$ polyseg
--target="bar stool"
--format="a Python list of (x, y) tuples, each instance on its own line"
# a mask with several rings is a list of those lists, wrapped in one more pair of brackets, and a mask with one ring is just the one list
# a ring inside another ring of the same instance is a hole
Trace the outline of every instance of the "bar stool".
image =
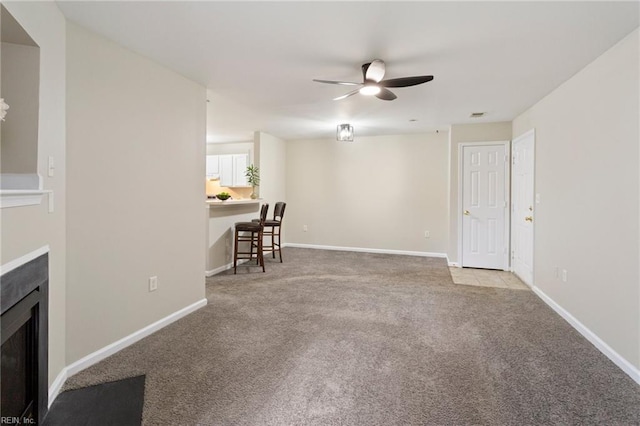
[[(263, 252), (263, 234), (268, 208), (268, 204), (264, 203), (261, 208), (260, 215), (260, 219), (250, 222), (236, 222), (234, 228), (234, 260), (233, 264), (234, 268), (234, 275), (237, 271), (237, 261), (241, 259), (253, 260), (255, 258), (257, 262), (257, 266), (261, 266), (264, 273), (265, 272)], [(249, 243), (249, 251), (239, 251), (239, 243)], [(254, 258), (254, 248), (257, 255)]]
[[(286, 202), (276, 202), (274, 209), (273, 220), (265, 220), (264, 226), (263, 237), (270, 237), (271, 244), (267, 246), (264, 251), (271, 252), (274, 259), (276, 250), (279, 254), (281, 264), (282, 263), (281, 244), (281, 226), (286, 206)], [(253, 219), (253, 222), (259, 222), (259, 219)]]

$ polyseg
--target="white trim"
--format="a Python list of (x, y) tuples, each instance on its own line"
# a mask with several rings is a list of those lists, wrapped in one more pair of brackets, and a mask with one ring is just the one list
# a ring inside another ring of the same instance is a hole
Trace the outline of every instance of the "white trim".
[(33, 260), (50, 251), (49, 245), (46, 245), (35, 250), (20, 257), (10, 261), (1, 266), (0, 267), (0, 275), (3, 275)]
[(48, 393), (48, 407), (52, 407), (51, 406), (53, 402), (60, 392), (65, 382), (68, 377), (67, 369), (65, 366), (60, 372), (55, 379), (49, 388)]
[(0, 208), (6, 208), (17, 207), (41, 204), (43, 196), (51, 191), (43, 190), (0, 190)]
[(119, 351), (129, 346), (189, 314), (207, 305), (207, 299), (204, 298), (196, 302), (157, 321), (123, 338), (96, 351), (65, 367), (58, 375), (49, 389), (49, 407), (59, 392), (67, 378), (97, 363)]
[(463, 244), (462, 240), (463, 236), (462, 228), (463, 214), (463, 195), (462, 191), (464, 178), (463, 173), (464, 169), (463, 148), (469, 146), (480, 146), (503, 145), (508, 158), (505, 162), (505, 200), (507, 204), (504, 223), (504, 244), (506, 248), (506, 252), (503, 265), (505, 271), (510, 270), (510, 229), (511, 219), (510, 215), (511, 209), (510, 194), (511, 170), (510, 166), (511, 162), (511, 149), (510, 140), (504, 141), (468, 142), (462, 142), (458, 143), (458, 186), (457, 190), (458, 208), (457, 219), (458, 229), (458, 260), (460, 267), (463, 267)]
[(640, 370), (620, 355), (593, 332), (567, 311), (547, 295), (539, 288), (534, 285), (531, 287), (535, 294), (541, 299), (557, 313), (562, 317), (575, 329), (630, 377), (640, 385)]
[(94, 352), (86, 356), (66, 367), (68, 376), (72, 376), (80, 371), (89, 367), (117, 352), (148, 336), (166, 326), (191, 313), (207, 305), (207, 299), (204, 298), (196, 302), (157, 321), (129, 335)]
[(365, 248), (351, 247), (331, 246), (307, 244), (291, 243), (287, 243), (282, 246), (285, 247), (305, 248), (314, 249), (360, 252), (385, 254), (406, 255), (412, 256), (431, 257), (447, 258), (446, 253), (424, 252), (415, 251), (393, 250), (383, 249)]
[[(233, 262), (231, 262), (227, 264), (216, 268), (212, 270), (206, 270), (205, 273), (205, 277), (210, 277), (215, 275), (219, 273), (230, 269), (233, 268)], [(241, 259), (243, 260), (239, 260), (237, 264), (240, 265), (248, 261), (248, 259)]]

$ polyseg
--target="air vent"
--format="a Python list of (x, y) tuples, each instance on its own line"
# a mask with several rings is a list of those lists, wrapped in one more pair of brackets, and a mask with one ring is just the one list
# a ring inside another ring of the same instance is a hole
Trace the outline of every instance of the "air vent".
[(470, 118), (478, 118), (482, 117), (487, 113), (483, 112), (473, 112), (472, 114), (471, 112)]

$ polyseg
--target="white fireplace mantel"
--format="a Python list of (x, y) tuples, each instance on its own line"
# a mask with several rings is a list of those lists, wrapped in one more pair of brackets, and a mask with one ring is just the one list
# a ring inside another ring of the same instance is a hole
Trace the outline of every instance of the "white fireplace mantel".
[(3, 173), (0, 176), (0, 208), (7, 208), (34, 205), (38, 205), (42, 203), (42, 199), (45, 194), (51, 194), (52, 191), (43, 189), (42, 179), (40, 175), (36, 174), (25, 174)]

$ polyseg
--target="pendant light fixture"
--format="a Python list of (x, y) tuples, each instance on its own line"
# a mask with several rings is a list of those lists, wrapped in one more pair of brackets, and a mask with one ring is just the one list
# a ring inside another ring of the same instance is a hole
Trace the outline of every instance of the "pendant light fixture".
[(349, 124), (341, 124), (337, 126), (337, 130), (336, 137), (337, 141), (353, 141), (354, 139), (354, 127)]

